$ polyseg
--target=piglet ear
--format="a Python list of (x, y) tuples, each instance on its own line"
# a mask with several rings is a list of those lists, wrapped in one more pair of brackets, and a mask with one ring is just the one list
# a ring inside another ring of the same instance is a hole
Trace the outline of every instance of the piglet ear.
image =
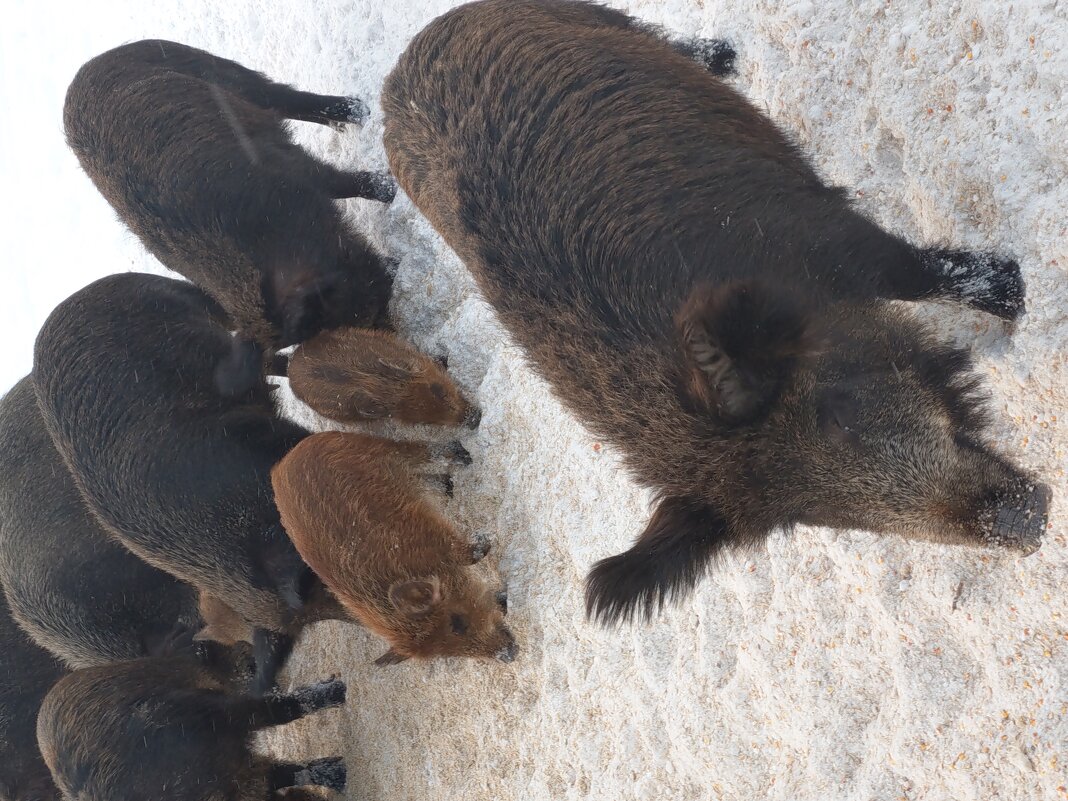
[(409, 657), (398, 654), (392, 648), (388, 650), (381, 656), (375, 660), (374, 664), (381, 667), (398, 664), (406, 661)]
[(437, 576), (424, 579), (396, 582), (389, 588), (389, 597), (391, 602), (398, 611), (410, 618), (417, 619), (427, 616), (441, 600), (440, 585)]
[(681, 350), (682, 393), (691, 405), (710, 411), (728, 425), (745, 423), (759, 416), (775, 399), (782, 385), (796, 367), (798, 361), (818, 352), (805, 307), (794, 294), (754, 281), (735, 281), (716, 286), (703, 285), (694, 289), (676, 316), (676, 328)]

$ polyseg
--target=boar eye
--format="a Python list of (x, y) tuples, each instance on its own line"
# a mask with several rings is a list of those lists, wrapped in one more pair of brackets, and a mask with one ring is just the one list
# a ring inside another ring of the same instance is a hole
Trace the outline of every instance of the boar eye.
[(818, 416), (819, 426), (824, 435), (832, 439), (843, 443), (856, 444), (858, 440), (859, 429), (858, 422), (858, 405), (855, 399), (842, 392), (832, 392), (823, 397), (819, 407)]
[(453, 632), (458, 635), (464, 635), (468, 630), (468, 622), (464, 616), (456, 614), (451, 616), (451, 627)]

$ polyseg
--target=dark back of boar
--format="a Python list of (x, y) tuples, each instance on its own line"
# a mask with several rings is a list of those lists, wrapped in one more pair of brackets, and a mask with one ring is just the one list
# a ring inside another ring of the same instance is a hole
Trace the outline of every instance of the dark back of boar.
[(0, 593), (0, 801), (58, 801), (61, 797), (38, 750), (35, 733), (37, 715), (43, 698), (49, 690), (66, 672), (61, 664), (46, 651), (35, 644), (17, 625), (2, 593)]
[(347, 98), (308, 94), (274, 82), (236, 63), (178, 43), (152, 40), (123, 45), (92, 59), (80, 69), (68, 90), (63, 116), (68, 142), (92, 181), (134, 233), (163, 264), (189, 278), (219, 301), (242, 334), (264, 346), (276, 347), (300, 341), (325, 327), (383, 322), (392, 282), (379, 255), (344, 221), (333, 197), (376, 196), (361, 181), (375, 183), (366, 173), (345, 173), (320, 162), (293, 143), (285, 123), (286, 117), (322, 122), (353, 119)]
[(515, 639), (504, 623), (504, 612), (495, 594), (470, 568), (487, 550), (463, 538), (428, 498), (418, 476), (418, 464), (398, 452), (404, 445), (360, 434), (325, 432), (310, 436), (287, 455), (271, 473), (282, 520), (301, 554), (351, 616), (390, 642), (390, 650), (378, 663), (395, 663), (411, 657), (465, 656), (492, 657), (511, 662), (516, 652)]
[(192, 284), (158, 276), (128, 273), (103, 278), (74, 294), (55, 309), (39, 333), (35, 347), (33, 379), (46, 426), (93, 512), (124, 545), (147, 562), (219, 598), (253, 625), (277, 631), (284, 629), (299, 601), (297, 593), (307, 571), (280, 526), (270, 487), (269, 469), (307, 432), (277, 417), (262, 378), (242, 397), (224, 397), (215, 390), (212, 368), (231, 345), (218, 305)]
[(195, 589), (150, 565), (113, 540), (88, 509), (43, 423), (31, 378), (24, 378), (0, 400), (0, 582), (22, 627), (37, 641), (73, 669), (159, 653), (177, 626), (199, 629), (198, 599)]
[(289, 361), (287, 370), (291, 389), (296, 396), (321, 415), (340, 422), (357, 423), (380, 419), (391, 419), (404, 424), (455, 425), (477, 426), (481, 414), (465, 398), (443, 367), (430, 357), (388, 332), (346, 328), (324, 332), (300, 346)]
[[(341, 759), (325, 759), (302, 765), (280, 763), (255, 753), (250, 746), (256, 730), (293, 721), (315, 711), (344, 703), (345, 685), (336, 680), (300, 689), (293, 694), (254, 699), (234, 691), (219, 671), (190, 656), (134, 660), (76, 671), (62, 680), (49, 692), (42, 705), (36, 729), (42, 755), (64, 797), (86, 801), (166, 798), (175, 801), (206, 801), (226, 798), (235, 801), (263, 801), (277, 790), (300, 784), (320, 784), (342, 790), (346, 771)], [(298, 801), (313, 801), (316, 795), (293, 793)]]
[(597, 435), (620, 448), (633, 475), (660, 496), (651, 520), (631, 550), (597, 564), (586, 585), (589, 612), (611, 620), (654, 612), (668, 596), (689, 590), (724, 546), (760, 542), (771, 529), (798, 523), (874, 530), (953, 543), (1004, 544), (1030, 552), (1039, 546), (1050, 492), (991, 451), (985, 442), (967, 353), (948, 347), (888, 300), (954, 299), (1011, 320), (1023, 310), (1023, 285), (1017, 263), (988, 254), (917, 247), (881, 229), (849, 206), (844, 190), (824, 185), (796, 147), (745, 99), (648, 29), (618, 12), (585, 3), (488, 0), (462, 6), (435, 20), (414, 39), (387, 80), (383, 96), (386, 153), (401, 185), (471, 269), (501, 319), (563, 402)]

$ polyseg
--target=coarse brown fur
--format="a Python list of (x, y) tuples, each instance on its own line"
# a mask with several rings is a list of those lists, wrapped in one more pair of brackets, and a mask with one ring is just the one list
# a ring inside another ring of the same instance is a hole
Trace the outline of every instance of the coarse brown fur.
[[(222, 601), (256, 629), (287, 639), (307, 621), (309, 593), (316, 583), (282, 528), (273, 502), (269, 469), (308, 432), (278, 416), (263, 377), (242, 396), (224, 396), (214, 387), (213, 366), (231, 345), (220, 306), (190, 283), (152, 275), (126, 273), (105, 277), (74, 294), (55, 309), (39, 333), (35, 347), (33, 378), (43, 419), (90, 509), (115, 537), (141, 558)], [(280, 661), (288, 651), (272, 656), (261, 646), (257, 652), (262, 676), (270, 676), (265, 660)]]
[(1050, 492), (987, 446), (968, 353), (946, 345), (890, 300), (952, 299), (1011, 320), (1024, 311), (1024, 286), (1016, 262), (990, 254), (917, 247), (873, 224), (850, 206), (845, 191), (824, 185), (796, 146), (738, 93), (684, 56), (655, 31), (610, 8), (568, 0), (485, 0), (453, 9), (418, 33), (384, 84), (385, 148), (400, 184), (472, 271), (502, 321), (565, 405), (597, 435), (619, 447), (633, 475), (660, 496), (650, 522), (631, 550), (598, 563), (587, 582), (588, 610), (606, 621), (653, 613), (669, 596), (687, 592), (725, 546), (760, 543), (771, 529), (799, 523), (880, 531), (953, 543), (1005, 545), (1028, 552), (1040, 546)]
[(0, 400), (0, 583), (10, 602), (14, 616), (35, 641), (74, 669), (158, 654), (166, 647), (177, 626), (197, 631), (201, 626), (196, 589), (147, 563), (114, 540), (91, 513), (46, 429), (38, 406), (32, 380), (27, 376)]
[(403, 424), (460, 425), (476, 426), (480, 418), (477, 408), (470, 404), (440, 364), (391, 333), (352, 328), (324, 332), (300, 346), (289, 361), (287, 372), (292, 392), (315, 411), (327, 418), (346, 423), (357, 423), (386, 418)]
[(37, 747), (35, 728), (39, 708), (47, 692), (67, 671), (50, 653), (35, 644), (15, 622), (3, 594), (0, 592), (0, 801), (60, 801), (61, 795), (55, 786)]
[(359, 434), (328, 432), (312, 435), (288, 454), (271, 473), (275, 495), (284, 525), (299, 552), (347, 611), (357, 620), (390, 643), (390, 650), (378, 663), (394, 663), (410, 657), (471, 656), (512, 660), (516, 651), (514, 636), (505, 625), (502, 599), (469, 569), (489, 550), (486, 542), (473, 543), (462, 537), (428, 498), (418, 475), (419, 463), (427, 459), (426, 448), (418, 444), (398, 443)]
[[(126, 224), (164, 265), (189, 278), (221, 303), (243, 338), (269, 349), (299, 342), (324, 329), (341, 325), (385, 323), (392, 282), (381, 256), (345, 220), (334, 198), (367, 197), (387, 201), (393, 198), (392, 180), (385, 176), (340, 170), (323, 163), (293, 143), (285, 119), (300, 119), (326, 124), (357, 120), (367, 113), (357, 99), (306, 93), (278, 83), (237, 63), (182, 44), (160, 40), (146, 40), (117, 47), (90, 60), (78, 72), (68, 90), (63, 114), (67, 140), (87, 174)], [(236, 354), (235, 370), (257, 363), (252, 356)]]
[[(254, 699), (234, 691), (213, 667), (191, 658), (172, 657), (134, 660), (77, 671), (60, 681), (45, 698), (37, 724), (37, 737), (44, 759), (66, 798), (84, 801), (115, 801), (121, 799), (184, 801), (264, 801), (278, 790), (299, 785), (323, 784), (339, 791), (345, 786), (345, 767), (336, 757), (300, 765), (277, 762), (254, 751), (252, 742), (256, 731), (296, 720), (312, 712), (343, 704), (346, 687), (336, 680), (300, 689), (293, 694)], [(319, 797), (306, 789), (286, 792), (289, 801), (313, 801)]]

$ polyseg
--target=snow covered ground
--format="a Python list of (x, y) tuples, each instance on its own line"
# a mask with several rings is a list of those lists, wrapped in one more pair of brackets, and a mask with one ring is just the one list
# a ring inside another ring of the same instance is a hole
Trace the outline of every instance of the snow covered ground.
[[(997, 441), (1020, 462), (1043, 475), (1054, 489), (1054, 517), (1043, 549), (1025, 561), (986, 552), (943, 549), (864, 534), (806, 530), (770, 539), (767, 550), (725, 563), (690, 600), (650, 625), (606, 632), (583, 621), (580, 582), (592, 561), (625, 548), (647, 516), (646, 497), (619, 472), (617, 456), (591, 439), (558, 405), (507, 340), (460, 264), (404, 197), (389, 208), (352, 200), (349, 210), (380, 247), (401, 259), (396, 309), (417, 344), (450, 353), (450, 367), (486, 411), (482, 427), (467, 443), (477, 462), (458, 478), (450, 515), (495, 541), (489, 561), (511, 588), (511, 621), (524, 650), (513, 665), (461, 662), (373, 667), (383, 644), (353, 625), (327, 624), (312, 631), (294, 658), (293, 681), (341, 672), (350, 683), (349, 705), (275, 733), (267, 745), (287, 757), (345, 753), (350, 763), (350, 798), (399, 801), (550, 799), (780, 799), (784, 801), (1068, 800), (1068, 550), (1065, 508), (1068, 449), (1068, 188), (1068, 6), (1054, 0), (636, 0), (619, 6), (681, 33), (731, 37), (741, 54), (736, 84), (805, 145), (824, 175), (855, 190), (859, 205), (883, 224), (919, 240), (997, 247), (1019, 256), (1029, 286), (1029, 312), (1012, 338), (992, 319), (944, 306), (921, 311), (949, 336), (975, 345), (994, 396)], [(65, 87), (82, 61), (123, 41), (157, 35), (205, 47), (309, 90), (357, 93), (377, 108), (369, 125), (341, 133), (304, 125), (300, 140), (338, 163), (385, 167), (377, 100), (382, 79), (413, 33), (452, 4), (446, 0), (295, 0), (71, 3), (7, 1), (0, 38), (0, 171), (8, 198), (0, 215), (2, 392), (30, 369), (34, 334), (55, 303), (98, 276), (126, 269), (159, 271), (92, 188), (62, 141), (61, 110)]]

